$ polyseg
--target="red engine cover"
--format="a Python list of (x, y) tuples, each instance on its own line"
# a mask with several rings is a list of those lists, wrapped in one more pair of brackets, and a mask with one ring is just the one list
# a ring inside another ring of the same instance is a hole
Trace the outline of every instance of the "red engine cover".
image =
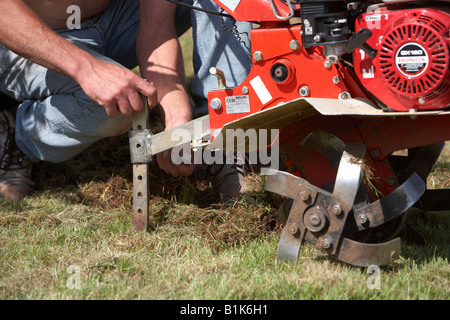
[(397, 111), (407, 111), (411, 109), (424, 110), (444, 109), (450, 107), (450, 73), (449, 69), (450, 23), (450, 15), (442, 11), (431, 9), (421, 9), (390, 11), (383, 9), (359, 17), (356, 24), (356, 32), (365, 27), (371, 31), (373, 36), (366, 42), (378, 52), (375, 58), (371, 59), (361, 50), (354, 50), (354, 62), (355, 70), (360, 80), (367, 90), (388, 107)]

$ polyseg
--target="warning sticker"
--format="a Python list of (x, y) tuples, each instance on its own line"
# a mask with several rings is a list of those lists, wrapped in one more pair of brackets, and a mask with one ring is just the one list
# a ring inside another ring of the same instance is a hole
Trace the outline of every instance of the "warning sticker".
[(235, 96), (225, 97), (226, 113), (229, 114), (242, 113), (246, 113), (250, 112), (250, 105), (249, 98), (246, 94), (241, 96)]
[(410, 77), (416, 77), (422, 74), (426, 70), (429, 63), (429, 58), (427, 53), (425, 49), (420, 45), (416, 43), (406, 43), (397, 51), (395, 59), (398, 70), (404, 75)]
[(219, 2), (220, 2), (226, 6), (229, 9), (234, 12), (239, 4), (240, 4), (241, 0), (219, 0)]
[(262, 104), (265, 104), (271, 100), (272, 100), (272, 97), (270, 93), (262, 80), (260, 76), (257, 76), (251, 80), (250, 83), (252, 87), (255, 91)]

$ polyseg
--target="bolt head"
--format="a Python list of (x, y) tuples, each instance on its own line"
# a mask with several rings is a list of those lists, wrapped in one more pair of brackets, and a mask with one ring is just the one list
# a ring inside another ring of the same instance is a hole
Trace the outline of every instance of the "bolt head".
[(316, 207), (308, 210), (304, 215), (304, 220), (303, 220), (305, 225), (308, 230), (315, 233), (318, 232), (322, 231), (325, 227), (327, 222), (327, 219), (324, 214), (320, 208), (320, 206), (318, 210)]
[(260, 51), (255, 51), (253, 54), (253, 58), (257, 61), (261, 61), (263, 58), (262, 52)]
[(321, 220), (320, 216), (316, 213), (312, 213), (314, 214), (309, 215), (309, 221), (312, 226), (316, 227), (320, 225), (322, 220)]
[(219, 98), (215, 98), (210, 101), (210, 107), (215, 110), (217, 110), (221, 108), (222, 104), (220, 99)]
[(310, 95), (310, 91), (309, 87), (305, 86), (304, 86), (299, 89), (299, 93), (302, 97), (306, 97)]
[(302, 201), (306, 201), (309, 200), (310, 196), (310, 194), (306, 191), (301, 191), (300, 193), (300, 197)]
[(375, 149), (373, 149), (370, 153), (370, 154), (372, 158), (376, 158), (380, 156), (380, 154), (379, 150)]
[(394, 177), (390, 176), (386, 179), (388, 180), (386, 181), (389, 186), (394, 186), (396, 181), (395, 181)]
[(330, 68), (331, 66), (331, 62), (328, 60), (327, 59), (324, 63), (324, 67), (326, 68)]
[(350, 94), (347, 92), (341, 92), (338, 97), (338, 98), (343, 100), (351, 98)]
[(300, 47), (300, 45), (298, 41), (294, 39), (295, 40), (291, 40), (289, 44), (289, 47), (293, 50), (298, 50)]
[(340, 79), (339, 76), (334, 76), (332, 80), (334, 84), (336, 84), (340, 83)]

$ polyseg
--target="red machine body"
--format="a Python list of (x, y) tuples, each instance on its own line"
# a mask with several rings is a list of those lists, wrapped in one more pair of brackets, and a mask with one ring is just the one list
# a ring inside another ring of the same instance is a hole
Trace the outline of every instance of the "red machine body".
[(365, 28), (371, 30), (372, 35), (366, 43), (379, 52), (373, 60), (362, 50), (354, 50), (354, 62), (355, 72), (364, 87), (387, 107), (397, 111), (407, 111), (411, 109), (422, 110), (429, 110), (444, 109), (450, 107), (450, 73), (449, 66), (450, 56), (449, 52), (450, 40), (450, 16), (448, 12), (427, 8), (421, 9), (388, 11), (385, 7), (378, 10), (359, 16), (356, 22), (355, 32)]
[[(338, 98), (341, 93), (349, 90), (343, 81), (332, 80), (342, 77), (338, 70), (333, 64), (326, 64), (327, 59), (323, 55), (321, 48), (317, 47), (307, 50), (299, 45), (302, 41), (301, 34), (301, 26), (293, 26), (253, 29), (251, 33), (253, 60), (253, 66), (246, 80), (238, 87), (221, 90), (210, 91), (207, 100), (220, 99), (222, 107), (218, 109), (210, 109), (209, 113), (212, 132), (221, 128), (225, 124), (256, 112), (302, 97), (300, 89), (305, 89), (305, 97), (328, 98)], [(280, 82), (273, 79), (273, 67), (277, 65), (286, 65), (287, 75), (286, 79)], [(289, 43), (295, 43), (298, 47), (290, 48)]]
[[(259, 27), (252, 29), (250, 36), (253, 66), (247, 78), (236, 88), (221, 87), (208, 93), (211, 140), (215, 140), (225, 128), (277, 128), (280, 158), (284, 167), (266, 180), (266, 190), (279, 193), (293, 200), (288, 210), (277, 254), (280, 260), (296, 261), (302, 241), (306, 241), (345, 262), (356, 265), (382, 264), (390, 260), (393, 251), (400, 250), (396, 237), (405, 223), (404, 212), (416, 203), (442, 203), (448, 211), (450, 207), (450, 191), (439, 193), (425, 191), (427, 177), (439, 157), (444, 142), (450, 140), (450, 17), (448, 8), (420, 7), (413, 1), (377, 1), (297, 0), (290, 3), (286, 0), (213, 0), (237, 20), (259, 22)], [(400, 160), (393, 152), (407, 150), (408, 155)], [(360, 186), (360, 175), (365, 169), (367, 184)], [(291, 17), (301, 17), (301, 23), (289, 21)], [(226, 83), (226, 74), (218, 84)], [(331, 104), (330, 112), (322, 111)]]
[[(367, 28), (373, 33), (364, 43), (378, 52), (373, 59), (361, 49), (353, 50), (352, 61), (336, 61), (335, 56), (327, 53), (326, 46), (303, 46), (303, 24), (292, 24), (275, 18), (270, 6), (263, 6), (268, 2), (253, 0), (236, 2), (233, 10), (223, 4), (227, 1), (215, 0), (239, 21), (260, 15), (264, 17), (272, 15), (251, 31), (251, 51), (253, 59), (253, 66), (246, 80), (237, 87), (209, 91), (208, 101), (216, 100), (221, 107), (209, 109), (210, 128), (213, 134), (229, 123), (262, 111), (303, 97), (346, 100), (350, 98), (370, 99), (375, 104), (388, 111), (414, 111), (441, 110), (448, 108), (450, 103), (449, 40), (450, 16), (445, 10), (421, 8), (410, 10), (379, 6), (376, 11), (367, 10), (356, 18), (354, 33)], [(281, 149), (285, 148), (291, 157), (284, 161), (287, 167), (297, 168), (292, 173), (306, 178), (314, 184), (323, 185), (334, 180), (336, 172), (323, 161), (323, 165), (318, 165), (321, 158), (309, 150), (303, 151), (298, 144), (309, 132), (321, 130), (335, 134), (348, 143), (365, 142), (369, 154), (377, 154), (377, 158), (369, 156), (368, 160), (381, 178), (373, 182), (384, 195), (395, 189), (395, 185), (385, 183), (388, 178), (395, 176), (384, 159), (394, 151), (450, 139), (450, 130), (442, 129), (449, 117), (429, 118), (419, 122), (397, 118), (397, 130), (392, 128), (390, 122), (376, 118), (364, 118), (364, 129), (358, 119), (341, 117), (328, 118), (319, 116), (294, 123), (281, 129), (280, 140)], [(281, 79), (274, 76), (278, 65), (284, 66)], [(405, 130), (411, 125), (414, 130), (407, 135), (396, 131)], [(435, 123), (440, 129), (430, 131), (428, 123)], [(254, 10), (241, 10), (250, 6)], [(400, 140), (392, 137), (403, 136)], [(375, 131), (368, 130), (369, 126)]]

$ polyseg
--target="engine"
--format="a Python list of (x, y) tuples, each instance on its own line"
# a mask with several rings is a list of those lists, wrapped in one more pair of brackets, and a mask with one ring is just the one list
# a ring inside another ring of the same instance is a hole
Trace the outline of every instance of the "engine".
[(420, 8), (392, 9), (387, 6), (377, 6), (356, 18), (355, 32), (360, 35), (364, 32), (371, 35), (363, 45), (367, 46), (353, 51), (353, 60), (355, 72), (363, 85), (369, 93), (385, 107), (397, 111), (404, 111), (415, 110), (419, 111), (445, 109), (450, 107), (450, 73), (449, 69), (450, 23), (450, 14), (442, 9)]

